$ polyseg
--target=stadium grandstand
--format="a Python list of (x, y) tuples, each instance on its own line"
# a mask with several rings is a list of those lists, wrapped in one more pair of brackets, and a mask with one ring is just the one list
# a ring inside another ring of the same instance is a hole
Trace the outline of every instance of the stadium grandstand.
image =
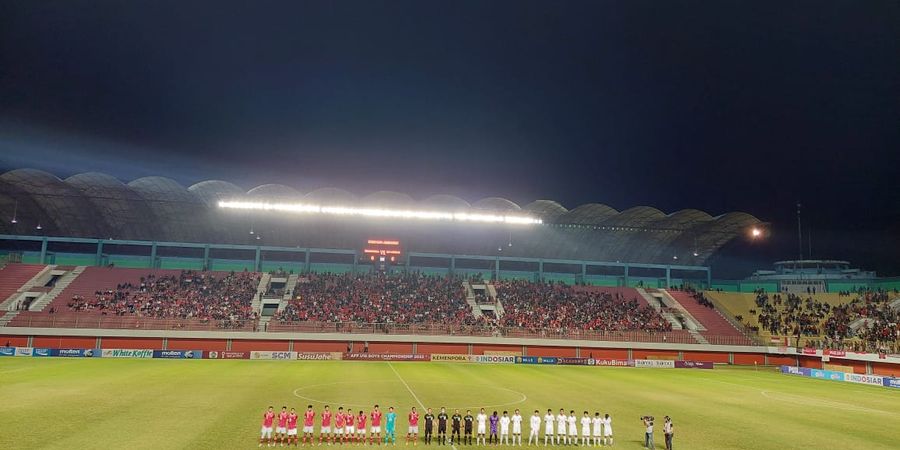
[(521, 206), (496, 196), (471, 203), (445, 194), (416, 201), (404, 193), (380, 192), (361, 197), (331, 187), (303, 193), (282, 185), (264, 185), (246, 191), (224, 181), (205, 181), (186, 188), (165, 177), (145, 177), (126, 184), (103, 173), (82, 173), (62, 180), (46, 172), (21, 168), (0, 175), (0, 205), (5, 216), (0, 239), (7, 263), (0, 272), (0, 326), (30, 328), (95, 328), (269, 333), (328, 333), (411, 334), (723, 345), (774, 345), (898, 352), (898, 283), (855, 268), (845, 261), (782, 261), (741, 281), (715, 280), (705, 262), (730, 240), (763, 235), (765, 224), (745, 212), (714, 216), (693, 209), (667, 214), (650, 207), (634, 207), (620, 212), (602, 204), (587, 204), (568, 210), (554, 201), (540, 200)]

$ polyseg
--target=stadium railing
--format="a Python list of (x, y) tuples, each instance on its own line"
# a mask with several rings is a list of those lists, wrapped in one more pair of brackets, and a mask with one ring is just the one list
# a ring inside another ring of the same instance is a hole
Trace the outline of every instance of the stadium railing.
[(48, 315), (43, 314), (32, 316), (19, 315), (7, 326), (42, 328), (109, 329), (135, 330), (139, 329), (158, 330), (201, 331), (236, 331), (251, 332), (256, 330), (256, 321), (247, 321), (240, 325), (233, 323), (224, 326), (221, 321), (213, 320), (205, 321), (198, 319), (165, 319), (129, 316), (116, 316), (61, 314), (54, 314)]
[[(267, 333), (341, 333), (352, 334), (456, 336), (491, 337), (629, 342), (687, 344), (699, 344), (690, 334), (684, 331), (664, 332), (630, 331), (600, 331), (565, 329), (531, 329), (508, 327), (492, 327), (434, 323), (410, 324), (333, 322), (311, 322), (281, 323), (273, 321), (268, 324)], [(254, 332), (257, 328), (256, 321), (248, 321), (241, 325), (231, 324), (224, 326), (218, 320), (202, 321), (198, 319), (161, 319), (131, 316), (103, 316), (70, 314), (50, 315), (19, 316), (9, 326), (41, 328), (110, 329), (135, 330), (228, 331)], [(757, 344), (748, 338), (733, 336), (704, 336), (710, 345), (752, 346)]]
[[(423, 324), (352, 323), (307, 322), (279, 323), (273, 321), (269, 324), (268, 331), (275, 332), (376, 334), (413, 335), (440, 335), (496, 337), (542, 339), (586, 340), (601, 341), (693, 344), (699, 344), (688, 332), (606, 331), (543, 329), (531, 329), (508, 327), (492, 327), (427, 323)], [(746, 346), (757, 345), (752, 339), (742, 336), (704, 336), (710, 345), (735, 345)]]

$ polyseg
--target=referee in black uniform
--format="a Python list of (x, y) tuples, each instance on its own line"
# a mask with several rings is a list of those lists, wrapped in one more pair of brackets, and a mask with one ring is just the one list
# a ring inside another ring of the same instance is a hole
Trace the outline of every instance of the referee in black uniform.
[(445, 445), (447, 441), (446, 438), (448, 416), (445, 407), (441, 407), (440, 411), (438, 415), (438, 445)]
[(464, 428), (465, 444), (472, 445), (472, 441), (473, 427), (474, 418), (471, 413), (471, 410), (467, 410), (467, 414), (464, 417)]
[(424, 417), (425, 421), (425, 444), (430, 445), (432, 439), (433, 433), (433, 426), (434, 416), (431, 408), (428, 408), (426, 413)]
[(451, 436), (450, 440), (451, 446), (453, 443), (453, 439), (455, 436), (457, 444), (461, 444), (461, 438), (460, 433), (462, 417), (458, 409), (456, 409), (454, 414), (451, 417)]

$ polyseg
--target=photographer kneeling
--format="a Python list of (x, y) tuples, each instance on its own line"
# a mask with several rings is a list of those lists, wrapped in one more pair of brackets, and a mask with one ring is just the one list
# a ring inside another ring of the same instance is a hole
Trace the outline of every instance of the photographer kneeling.
[(648, 450), (654, 448), (653, 435), (654, 416), (642, 416), (641, 420), (646, 428), (645, 435), (645, 446)]

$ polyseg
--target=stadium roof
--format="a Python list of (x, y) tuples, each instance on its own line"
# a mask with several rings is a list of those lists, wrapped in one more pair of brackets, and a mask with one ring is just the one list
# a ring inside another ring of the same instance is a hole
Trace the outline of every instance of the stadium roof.
[[(192, 242), (247, 243), (247, 229), (265, 230), (268, 245), (327, 247), (357, 248), (360, 237), (375, 231), (405, 239), (407, 248), (414, 251), (436, 251), (460, 254), (498, 254), (498, 242), (517, 242), (504, 255), (543, 258), (580, 259), (658, 263), (671, 261), (674, 255), (688, 256), (688, 262), (702, 263), (725, 244), (761, 222), (748, 213), (732, 212), (716, 216), (694, 209), (681, 210), (668, 214), (650, 206), (637, 206), (620, 211), (603, 204), (591, 203), (568, 209), (553, 200), (536, 200), (523, 206), (505, 198), (489, 197), (472, 202), (450, 195), (434, 195), (418, 201), (404, 193), (382, 191), (360, 196), (338, 188), (326, 187), (305, 193), (284, 185), (268, 184), (245, 190), (227, 181), (215, 180), (203, 181), (186, 188), (172, 179), (157, 176), (140, 178), (126, 184), (109, 175), (93, 172), (78, 174), (63, 180), (47, 172), (31, 169), (16, 169), (0, 175), (0, 209), (3, 215), (0, 231), (5, 234), (42, 234), (60, 236)], [(431, 232), (423, 228), (395, 227), (382, 221), (369, 224), (343, 224), (323, 226), (321, 221), (298, 227), (282, 216), (272, 217), (240, 211), (220, 212), (216, 206), (219, 201), (240, 199), (299, 202), (382, 208), (409, 208), (438, 209), (454, 212), (510, 212), (535, 216), (543, 220), (543, 225), (510, 231), (501, 226), (471, 228), (471, 234), (437, 224)]]

